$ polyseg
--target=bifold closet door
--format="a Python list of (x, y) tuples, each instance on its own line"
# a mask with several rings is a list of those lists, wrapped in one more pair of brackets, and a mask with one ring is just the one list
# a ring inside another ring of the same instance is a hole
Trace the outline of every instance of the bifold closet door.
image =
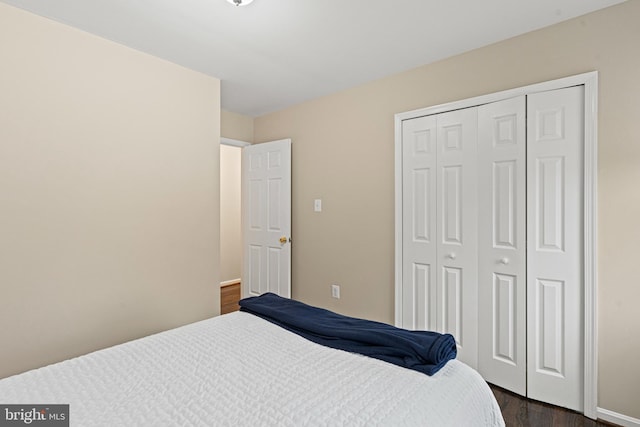
[(437, 287), (436, 276), (437, 270), (436, 193), (436, 175), (437, 133), (435, 116), (426, 116), (404, 121), (402, 125), (402, 164), (403, 171), (402, 202), (403, 206), (402, 251), (402, 312), (401, 327), (417, 330), (437, 330)]
[(583, 412), (584, 345), (583, 310), (583, 186), (584, 86), (577, 86), (529, 95), (527, 101), (527, 177), (528, 217), (527, 225), (528, 243), (527, 250), (528, 360), (528, 397)]
[(458, 348), (458, 358), (473, 367), (477, 366), (477, 184), (476, 172), (477, 134), (477, 108), (461, 110), (403, 121), (403, 236), (402, 327), (413, 329), (424, 329), (450, 333), (455, 337)]
[(477, 369), (478, 345), (478, 292), (477, 275), (478, 259), (477, 236), (477, 108), (469, 108), (440, 114), (437, 117), (438, 144), (437, 168), (437, 213), (438, 269), (437, 273), (438, 289), (438, 329), (455, 337), (458, 351), (458, 359)]
[(456, 338), (459, 359), (477, 369), (487, 381), (534, 399), (580, 411), (584, 410), (583, 226), (584, 208), (584, 86), (566, 88), (536, 93), (470, 108), (405, 120), (402, 124), (402, 314), (399, 326), (412, 329), (425, 329), (451, 333)]
[(526, 395), (526, 255), (526, 97), (522, 96), (478, 107), (478, 164), (479, 204), (478, 222), (479, 292), (479, 353), (478, 370), (487, 381), (522, 395)]

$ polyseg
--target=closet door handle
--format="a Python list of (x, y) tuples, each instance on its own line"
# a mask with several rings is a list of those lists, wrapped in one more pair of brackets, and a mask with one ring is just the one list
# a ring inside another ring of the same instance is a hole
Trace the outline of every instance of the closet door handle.
[(500, 263), (504, 265), (508, 265), (510, 261), (509, 258), (505, 257), (500, 259)]
[(455, 260), (457, 256), (458, 255), (454, 252), (448, 253), (446, 257), (452, 260)]

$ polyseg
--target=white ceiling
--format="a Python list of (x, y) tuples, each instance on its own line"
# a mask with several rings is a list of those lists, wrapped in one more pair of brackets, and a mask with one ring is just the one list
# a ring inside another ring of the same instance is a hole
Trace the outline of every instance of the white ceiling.
[(257, 0), (245, 7), (236, 7), (222, 0), (0, 0), (8, 4), (16, 6), (221, 79), (223, 109), (251, 116), (257, 116), (467, 51), (625, 1), (623, 0)]

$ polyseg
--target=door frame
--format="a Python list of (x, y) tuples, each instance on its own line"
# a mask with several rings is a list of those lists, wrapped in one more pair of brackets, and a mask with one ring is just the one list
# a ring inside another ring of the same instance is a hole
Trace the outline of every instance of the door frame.
[(580, 85), (584, 85), (584, 170), (583, 174), (584, 196), (583, 214), (584, 226), (583, 234), (584, 240), (583, 274), (584, 286), (584, 415), (593, 419), (597, 418), (598, 351), (597, 303), (597, 147), (598, 83), (598, 71), (581, 74), (447, 103), (396, 114), (395, 120), (395, 324), (399, 325), (402, 318), (402, 222), (403, 215), (402, 202), (402, 121), (468, 107), (472, 107), (529, 94)]
[(224, 137), (220, 137), (220, 144), (222, 145), (226, 145), (230, 146), (241, 147), (240, 148), (252, 145), (252, 144), (248, 142)]

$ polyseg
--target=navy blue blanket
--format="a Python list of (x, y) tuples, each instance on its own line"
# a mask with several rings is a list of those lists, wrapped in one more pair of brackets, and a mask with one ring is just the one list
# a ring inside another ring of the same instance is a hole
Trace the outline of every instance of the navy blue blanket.
[(327, 310), (311, 306), (270, 293), (259, 296), (242, 299), (239, 303), (242, 311), (256, 315), (319, 344), (351, 352), (358, 353), (427, 374), (432, 375), (444, 366), (448, 360), (454, 359), (458, 353), (453, 335), (427, 331), (410, 331), (382, 323), (344, 316)]

